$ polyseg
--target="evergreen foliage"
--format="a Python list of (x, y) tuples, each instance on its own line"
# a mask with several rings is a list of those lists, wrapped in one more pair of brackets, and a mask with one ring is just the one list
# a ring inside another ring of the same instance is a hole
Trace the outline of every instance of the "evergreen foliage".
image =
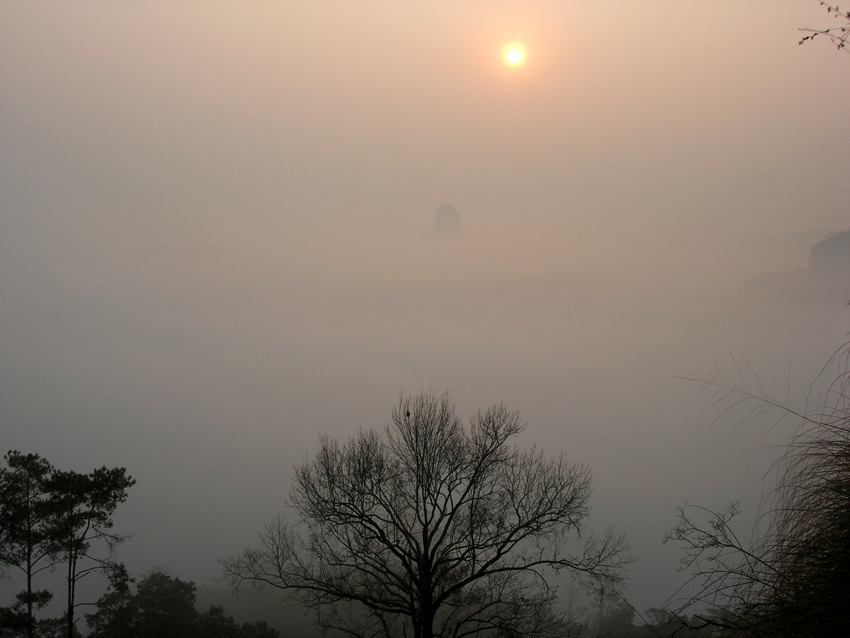
[(209, 610), (199, 613), (196, 609), (195, 583), (188, 581), (183, 581), (160, 571), (155, 571), (141, 579), (136, 587), (123, 566), (118, 566), (112, 574), (109, 590), (97, 601), (95, 613), (85, 615), (91, 632), (91, 638), (279, 638), (279, 633), (263, 622), (239, 624), (219, 606), (211, 606)]
[[(0, 469), (0, 566), (19, 569), (25, 576), (27, 588), (16, 597), (17, 602), (10, 608), (0, 610), (5, 627), (24, 627), (24, 635), (31, 638), (63, 635), (72, 638), (79, 633), (75, 625), (76, 587), (80, 579), (93, 572), (112, 569), (112, 552), (126, 537), (111, 532), (113, 511), (127, 498), (127, 491), (135, 482), (123, 468), (99, 468), (88, 474), (60, 471), (38, 455), (10, 451), (5, 455), (6, 467)], [(59, 564), (66, 566), (67, 602), (63, 619), (36, 620), (35, 613), (51, 600), (52, 592), (34, 589), (33, 579), (46, 569), (55, 569)]]

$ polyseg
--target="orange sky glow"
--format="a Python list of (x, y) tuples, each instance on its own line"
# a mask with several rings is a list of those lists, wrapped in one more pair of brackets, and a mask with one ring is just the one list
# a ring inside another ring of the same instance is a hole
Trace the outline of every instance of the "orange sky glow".
[[(120, 555), (137, 575), (156, 563), (182, 578), (210, 582), (221, 574), (215, 559), (239, 551), (280, 508), (294, 465), (316, 449), (319, 431), (343, 438), (361, 428), (383, 426), (400, 391), (450, 390), (464, 415), (501, 400), (530, 423), (521, 441), (590, 465), (594, 472), (593, 524), (625, 530), (639, 559), (632, 569), (634, 603), (640, 610), (659, 605), (677, 588), (678, 554), (660, 540), (683, 500), (719, 507), (738, 498), (753, 512), (768, 451), (788, 431), (720, 426), (699, 391), (672, 378), (701, 372), (739, 353), (785, 391), (789, 360), (798, 395), (848, 333), (847, 298), (819, 298), (805, 288), (809, 252), (825, 234), (850, 228), (850, 58), (819, 39), (799, 47), (799, 27), (833, 25), (818, 0), (567, 0), (555, 2), (324, 2), (83, 0), (74, 3), (0, 1), (0, 427), (4, 447), (40, 453), (62, 468), (125, 465), (138, 482), (121, 514), (122, 531), (134, 535)], [(443, 202), (457, 207), (464, 234), (456, 243), (433, 241), (434, 213)], [(518, 65), (507, 64), (507, 51), (516, 45), (523, 53)]]

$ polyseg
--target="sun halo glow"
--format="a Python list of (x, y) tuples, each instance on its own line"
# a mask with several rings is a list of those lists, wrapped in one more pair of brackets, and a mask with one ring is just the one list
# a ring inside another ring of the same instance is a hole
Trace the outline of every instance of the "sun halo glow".
[(524, 47), (519, 43), (515, 42), (506, 46), (503, 52), (504, 61), (509, 66), (515, 67), (522, 65), (525, 61), (525, 54)]

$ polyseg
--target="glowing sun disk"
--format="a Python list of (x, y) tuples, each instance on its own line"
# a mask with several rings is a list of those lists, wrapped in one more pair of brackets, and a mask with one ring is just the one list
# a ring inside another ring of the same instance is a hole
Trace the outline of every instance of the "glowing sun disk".
[(504, 58), (506, 63), (510, 66), (518, 66), (524, 63), (525, 56), (524, 49), (521, 44), (514, 42), (505, 47), (504, 52)]

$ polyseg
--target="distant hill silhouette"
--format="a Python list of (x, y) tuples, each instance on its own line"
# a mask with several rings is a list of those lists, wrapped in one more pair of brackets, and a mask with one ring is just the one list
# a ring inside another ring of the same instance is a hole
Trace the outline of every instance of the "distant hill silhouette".
[(459, 216), (455, 208), (449, 204), (442, 204), (437, 208), (432, 235), (436, 237), (454, 237), (462, 235), (462, 228)]
[(812, 247), (810, 254), (808, 268), (808, 273), (811, 278), (820, 279), (846, 278), (850, 277), (850, 230), (846, 231), (831, 233)]
[(801, 267), (791, 272), (776, 272), (766, 273), (749, 281), (750, 285), (775, 299), (781, 299), (814, 302), (847, 302), (850, 297), (850, 230), (839, 232), (832, 232), (812, 246), (807, 267)]

